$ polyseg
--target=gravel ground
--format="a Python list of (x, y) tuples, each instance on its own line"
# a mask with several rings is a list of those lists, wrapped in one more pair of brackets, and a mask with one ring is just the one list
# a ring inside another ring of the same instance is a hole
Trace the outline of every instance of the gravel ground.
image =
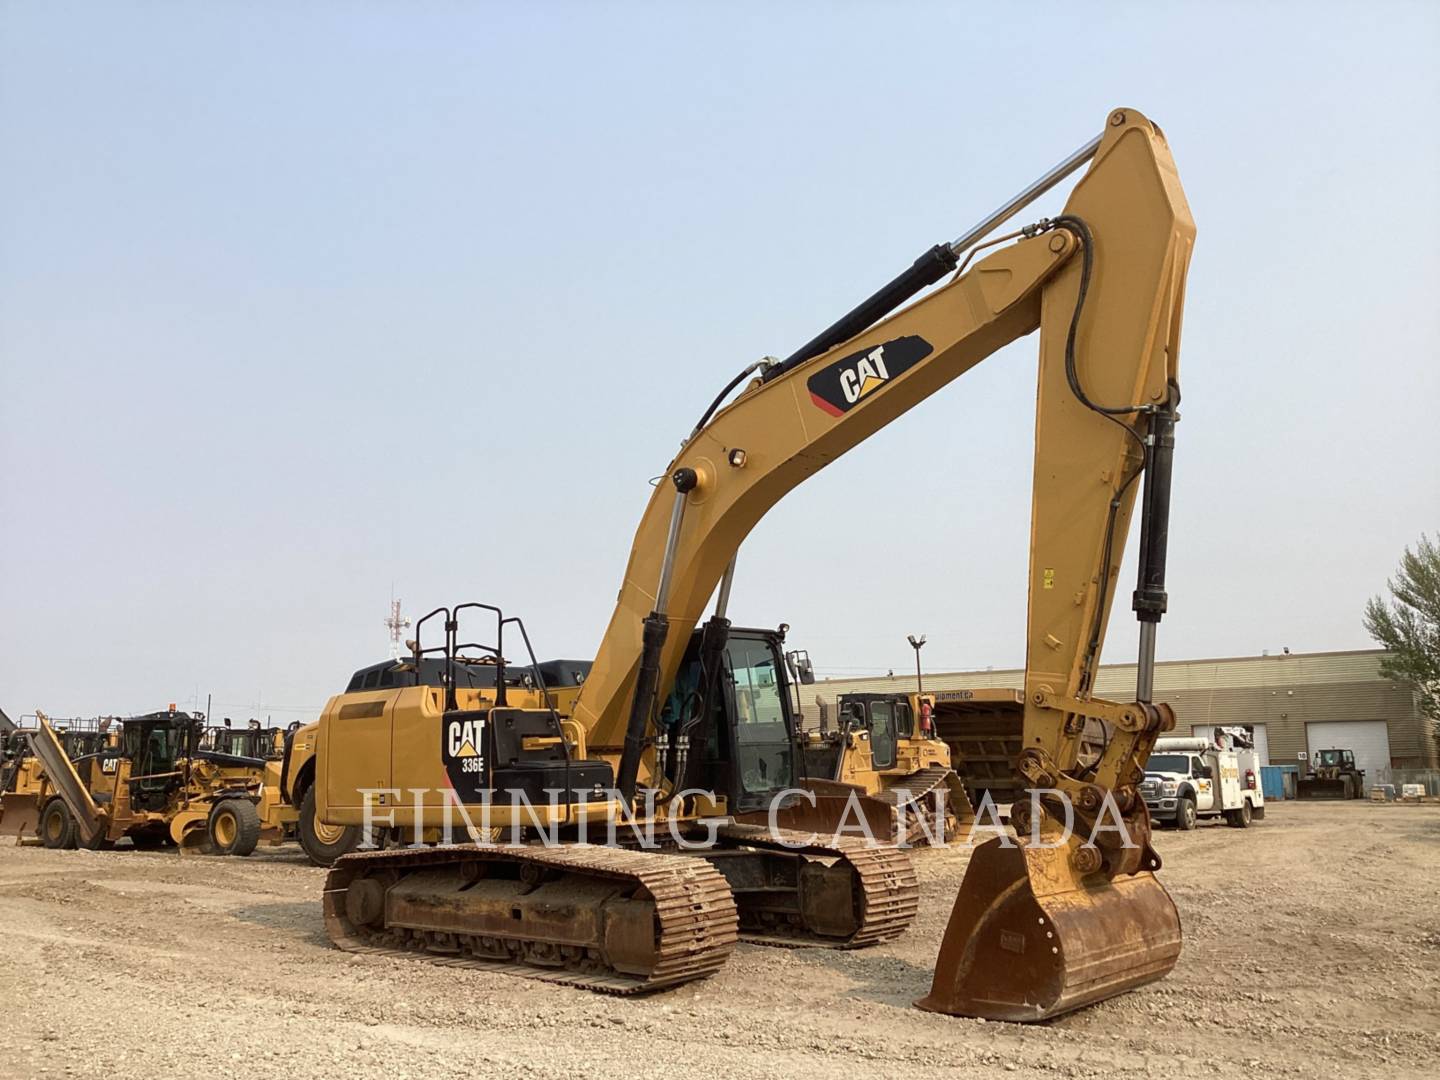
[(1190, 834), (1162, 832), (1157, 845), (1184, 923), (1185, 951), (1169, 979), (1047, 1024), (1024, 1026), (942, 1017), (909, 1007), (929, 986), (930, 969), (968, 855), (964, 848), (915, 852), (923, 889), (922, 915), (906, 936), (886, 946), (855, 953), (740, 947), (724, 971), (711, 980), (641, 999), (618, 999), (499, 975), (337, 952), (324, 939), (317, 897), (323, 876), (291, 848), (235, 860), (133, 852), (54, 852), (0, 843), (0, 1010), (0, 1077), (334, 1077), (653, 1077), (659, 1074), (751, 1077), (1108, 1076), (1139, 1068), (1192, 1076), (1435, 1076), (1440, 1058), (1440, 806), (1278, 804), (1247, 833), (1207, 824)]

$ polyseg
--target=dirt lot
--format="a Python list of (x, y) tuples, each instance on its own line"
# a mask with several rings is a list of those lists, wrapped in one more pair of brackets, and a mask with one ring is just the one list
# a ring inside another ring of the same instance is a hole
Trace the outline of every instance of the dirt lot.
[(1040, 1026), (1021, 1026), (941, 1017), (909, 1007), (929, 986), (929, 971), (968, 852), (917, 852), (925, 902), (917, 926), (891, 945), (853, 954), (740, 947), (725, 971), (707, 982), (633, 1001), (490, 974), (339, 953), (324, 940), (317, 900), (322, 874), (286, 848), (241, 861), (133, 852), (57, 852), (0, 845), (0, 1009), (0, 1076), (384, 1076), (650, 1077), (933, 1076), (1105, 1076), (1140, 1067), (1182, 1075), (1363, 1077), (1435, 1075), (1440, 1056), (1440, 808), (1347, 804), (1272, 805), (1268, 819), (1245, 834), (1217, 825), (1159, 836), (1164, 878), (1181, 910), (1186, 940), (1179, 966), (1166, 981)]

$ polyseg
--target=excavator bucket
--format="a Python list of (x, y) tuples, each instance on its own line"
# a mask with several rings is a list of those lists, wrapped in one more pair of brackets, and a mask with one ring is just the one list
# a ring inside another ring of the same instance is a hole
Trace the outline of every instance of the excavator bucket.
[[(1150, 870), (1109, 880), (1099, 874), (1083, 878), (1072, 868), (1069, 847), (1041, 848), (993, 838), (975, 849), (944, 936), (930, 994), (916, 1003), (922, 1010), (1020, 1023), (1044, 1020), (1163, 978), (1174, 966), (1181, 948), (1180, 920), (1172, 899)], [(1145, 864), (1158, 868), (1158, 860), (1147, 850)]]

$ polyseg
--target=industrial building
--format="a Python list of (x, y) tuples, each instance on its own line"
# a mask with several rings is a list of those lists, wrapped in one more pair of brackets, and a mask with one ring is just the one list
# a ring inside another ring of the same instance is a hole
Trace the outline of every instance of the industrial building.
[[(1384, 650), (1356, 650), (1158, 662), (1155, 674), (1155, 697), (1175, 708), (1178, 732), (1208, 736), (1215, 726), (1241, 726), (1253, 731), (1262, 759), (1274, 764), (1297, 764), (1305, 754), (1331, 747), (1351, 748), (1369, 783), (1390, 777), (1389, 771), (1440, 768), (1436, 724), (1422, 717), (1417, 696), (1409, 686), (1384, 678), (1379, 669)], [(926, 692), (996, 687), (1020, 689), (1023, 669), (924, 673), (923, 681)], [(806, 689), (818, 692), (815, 701), (830, 704), (840, 694), (856, 691), (914, 690), (914, 671), (887, 676), (821, 681)], [(1136, 667), (1132, 664), (1101, 665), (1095, 695), (1116, 700), (1133, 699)]]

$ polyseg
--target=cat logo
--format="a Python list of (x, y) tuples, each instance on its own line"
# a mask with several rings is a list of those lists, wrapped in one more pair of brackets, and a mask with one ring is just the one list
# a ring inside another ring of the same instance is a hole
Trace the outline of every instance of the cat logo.
[(823, 368), (811, 376), (806, 385), (816, 406), (837, 418), (880, 390), (931, 353), (934, 348), (918, 336), (911, 335), (886, 342), (847, 356)]
[(101, 770), (103, 774), (113, 774), (117, 772), (118, 768), (118, 758), (112, 757), (101, 758)]
[(443, 764), (451, 787), (463, 803), (479, 802), (488, 786), (489, 772), (486, 757), (486, 715), (473, 714), (449, 714), (442, 721), (440, 750)]
[(475, 720), (456, 721), (447, 723), (447, 744), (448, 753), (451, 758), (472, 758), (479, 755), (477, 744), (479, 740), (479, 730), (483, 725), (483, 721)]

